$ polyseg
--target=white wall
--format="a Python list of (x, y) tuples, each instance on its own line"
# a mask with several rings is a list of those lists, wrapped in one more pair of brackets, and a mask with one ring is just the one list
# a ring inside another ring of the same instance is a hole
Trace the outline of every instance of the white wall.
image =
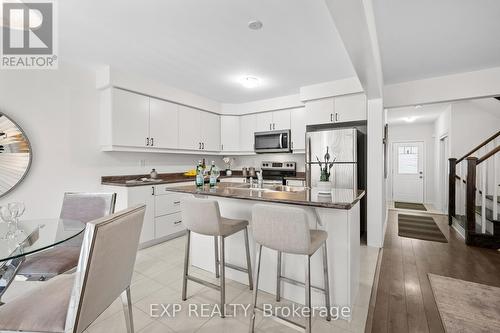
[(434, 186), (435, 182), (435, 165), (436, 161), (434, 133), (434, 124), (430, 122), (428, 123), (419, 123), (403, 125), (389, 125), (389, 131), (388, 135), (389, 139), (388, 164), (387, 193), (387, 200), (392, 202), (393, 170), (394, 170), (393, 163), (393, 145), (395, 142), (414, 141), (424, 141), (424, 164), (425, 168), (424, 173), (424, 202), (426, 203), (435, 204), (435, 190)]
[[(61, 63), (58, 70), (50, 70), (2, 71), (0, 78), (0, 110), (11, 117), (22, 126), (29, 138), (33, 147), (33, 164), (30, 172), (22, 184), (8, 196), (0, 198), (0, 205), (13, 201), (24, 201), (27, 206), (26, 218), (58, 217), (64, 191), (95, 191), (100, 189), (100, 177), (104, 175), (147, 173), (153, 166), (160, 172), (179, 172), (195, 166), (197, 155), (174, 155), (143, 153), (110, 153), (100, 152), (99, 139), (99, 101), (95, 81), (95, 71), (88, 69)], [(141, 160), (145, 161), (145, 166), (141, 167)], [(218, 164), (223, 165), (218, 157)]]
[[(441, 210), (444, 206), (443, 200), (444, 196), (442, 195), (444, 191), (448, 192), (447, 182), (443, 181), (442, 176), (442, 168), (448, 169), (449, 164), (448, 160), (451, 156), (450, 153), (450, 149), (452, 137), (451, 128), (451, 104), (449, 104), (434, 123), (434, 147), (435, 157), (434, 170), (435, 180), (433, 188), (435, 195), (435, 207)], [(446, 156), (446, 161), (441, 159), (440, 145), (440, 141), (444, 136), (448, 136), (448, 156)]]

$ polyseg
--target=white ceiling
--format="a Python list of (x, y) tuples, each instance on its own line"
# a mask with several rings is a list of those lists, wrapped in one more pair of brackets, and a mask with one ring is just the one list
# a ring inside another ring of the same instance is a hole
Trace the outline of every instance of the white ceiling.
[[(59, 18), (59, 52), (61, 61), (78, 62), (95, 66), (108, 64), (115, 68), (137, 74), (226, 103), (238, 103), (298, 93), (301, 86), (354, 76), (354, 70), (326, 7), (324, 1), (296, 0), (170, 0), (166, 1), (94, 0), (65, 0), (58, 2)], [(242, 75), (252, 75), (261, 78), (263, 86), (253, 89), (243, 88), (237, 81)], [(262, 20), (264, 28), (256, 32), (247, 28), (247, 22), (254, 19)]]
[(500, 66), (500, 44), (499, 40), (500, 26), (500, 0), (374, 0), (374, 7), (377, 31), (381, 52), (384, 81), (387, 84), (475, 70)]
[(397, 108), (388, 109), (387, 114), (387, 123), (390, 125), (402, 125), (434, 122), (450, 105), (449, 103), (442, 103), (438, 104), (434, 104), (424, 105), (417, 107), (413, 106)]

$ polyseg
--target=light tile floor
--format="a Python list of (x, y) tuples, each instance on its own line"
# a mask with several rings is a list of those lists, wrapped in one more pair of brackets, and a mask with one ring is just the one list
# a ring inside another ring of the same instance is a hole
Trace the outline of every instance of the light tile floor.
[[(181, 333), (188, 332), (216, 332), (247, 333), (250, 317), (241, 309), (231, 312), (224, 320), (217, 315), (207, 318), (187, 315), (190, 304), (218, 304), (219, 292), (192, 282), (188, 283), (188, 301), (181, 302), (182, 273), (185, 239), (181, 237), (176, 239), (139, 251), (136, 262), (131, 288), (133, 304), (135, 332), (177, 332)], [(362, 246), (361, 251), (361, 277), (359, 293), (352, 310), (352, 318), (350, 322), (343, 320), (333, 320), (329, 322), (321, 318), (313, 318), (313, 333), (331, 332), (364, 332), (365, 325), (378, 254), (378, 249)], [(119, 298), (87, 329), (86, 333), (116, 333), (126, 332), (124, 316)], [(238, 304), (250, 304), (252, 295), (247, 286), (227, 279), (226, 295), (227, 303)], [(297, 332), (297, 331), (268, 318), (257, 315), (256, 332)], [(173, 318), (165, 317), (157, 318), (150, 315), (151, 304), (182, 304), (183, 310)], [(6, 302), (31, 289), (39, 287), (44, 282), (20, 282), (16, 281), (8, 291), (4, 298)], [(214, 275), (191, 266), (190, 273), (199, 277), (216, 282)], [(273, 295), (262, 292), (259, 295), (259, 303), (275, 303)], [(282, 303), (291, 303), (283, 299)]]

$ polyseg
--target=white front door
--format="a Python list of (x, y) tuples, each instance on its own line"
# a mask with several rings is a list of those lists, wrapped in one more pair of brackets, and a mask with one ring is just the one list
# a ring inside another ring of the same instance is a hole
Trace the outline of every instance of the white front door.
[(424, 199), (424, 147), (423, 142), (400, 142), (396, 143), (393, 143), (393, 161), (392, 165), (393, 173), (393, 200), (396, 201), (418, 203), (423, 203)]

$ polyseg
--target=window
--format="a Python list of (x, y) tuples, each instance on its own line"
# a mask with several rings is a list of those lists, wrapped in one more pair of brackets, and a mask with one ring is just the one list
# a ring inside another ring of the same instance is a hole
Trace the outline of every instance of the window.
[(398, 149), (398, 174), (418, 174), (418, 146), (400, 146)]

